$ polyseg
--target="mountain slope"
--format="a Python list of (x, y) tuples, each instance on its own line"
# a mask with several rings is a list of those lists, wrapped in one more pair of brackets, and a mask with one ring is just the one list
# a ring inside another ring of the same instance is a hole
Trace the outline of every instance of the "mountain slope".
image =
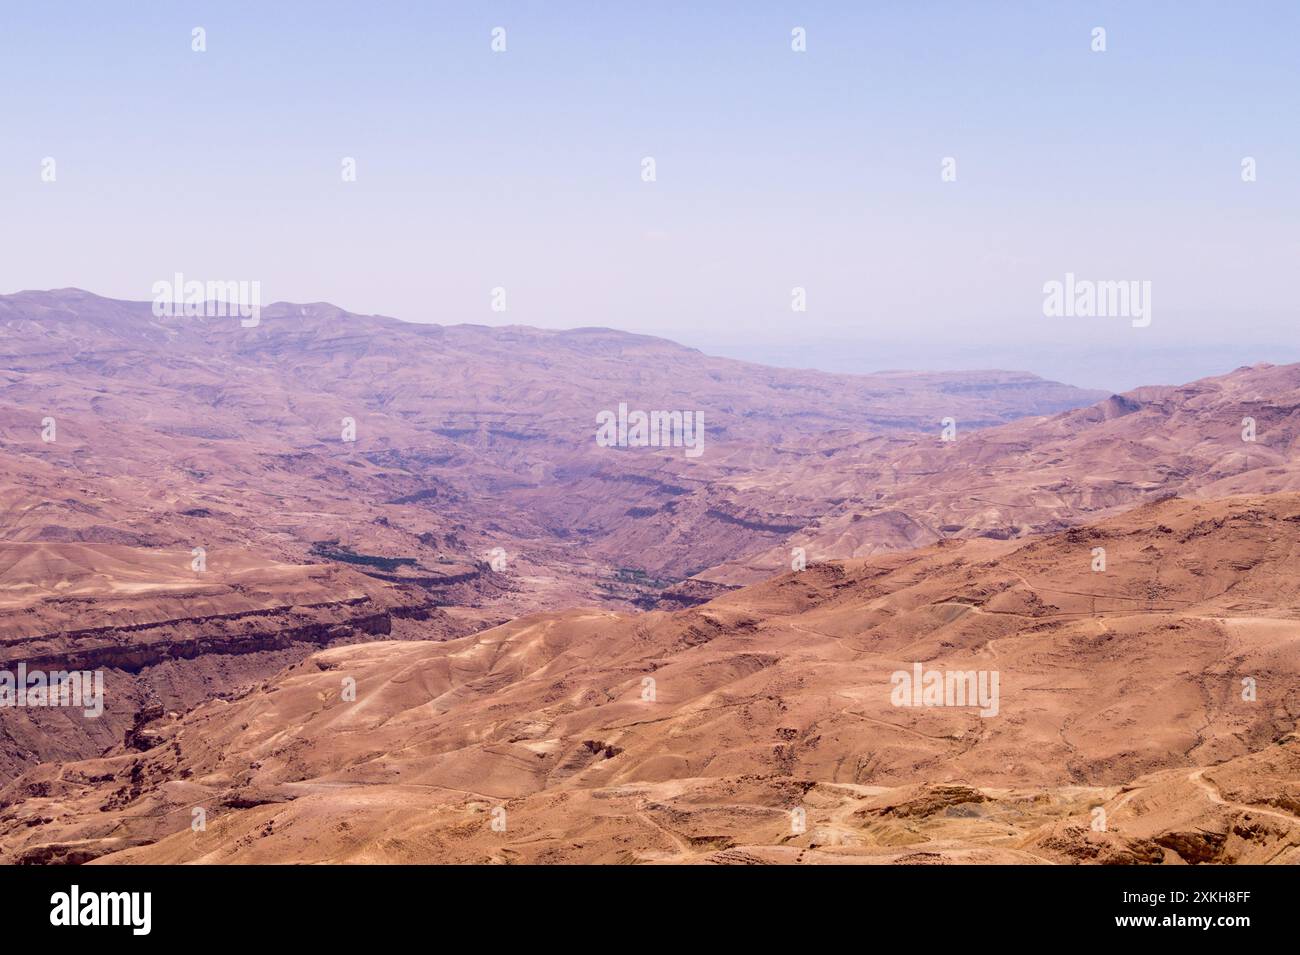
[[(645, 517), (725, 476), (800, 456), (799, 442), (836, 427), (890, 431), (922, 427), (948, 413), (985, 425), (1089, 403), (1097, 394), (1011, 372), (852, 376), (785, 370), (714, 358), (663, 340), (598, 328), (558, 332), (518, 327), (420, 325), (349, 313), (329, 305), (271, 305), (252, 329), (231, 318), (156, 318), (149, 304), (111, 301), (75, 289), (0, 296), (0, 442), (3, 446), (0, 539), (80, 541), (154, 547), (218, 544), (247, 548), (274, 560), (302, 561), (347, 551), (396, 562), (406, 576), (437, 577), (443, 563), (473, 565), (499, 546), (528, 586), (482, 596), (508, 614), (599, 598), (621, 607), (661, 587), (623, 569), (672, 583), (733, 554), (764, 547), (781, 516), (734, 520), (710, 541), (646, 525)], [(681, 448), (598, 448), (596, 415), (620, 406), (703, 414), (705, 453), (690, 459)], [(676, 540), (670, 562), (644, 550), (649, 535)], [(42, 421), (56, 424), (55, 441), (42, 441)]]
[[(329, 649), (291, 667), (260, 689), (149, 725), (158, 746), (30, 771), (0, 792), (0, 854), (13, 860), (194, 861), (1022, 861), (1295, 861), (1300, 838), (1296, 782), (1300, 665), (1293, 634), (1300, 618), (1300, 494), (1209, 501), (1165, 500), (1102, 522), (1031, 541), (967, 540), (843, 563), (815, 565), (685, 611), (628, 616), (601, 610), (540, 614), (450, 642), (373, 643)], [(999, 674), (994, 707), (896, 705), (894, 674), (928, 671)], [(205, 831), (189, 829), (195, 807), (209, 813)], [(1106, 570), (1093, 571), (1095, 547), (1106, 549)], [(505, 808), (505, 832), (491, 828), (496, 808)], [(808, 820), (802, 832), (790, 824), (796, 809)], [(1097, 806), (1107, 824), (1092, 830)]]
[[(959, 428), (956, 441), (943, 443), (938, 437), (835, 435), (821, 440), (819, 453), (789, 467), (762, 470), (713, 484), (701, 498), (678, 501), (679, 510), (708, 507), (742, 513), (762, 508), (797, 515), (769, 549), (724, 560), (699, 576), (705, 581), (727, 584), (754, 582), (789, 567), (791, 548), (802, 547), (810, 559), (845, 558), (914, 547), (949, 538), (1010, 538), (1053, 531), (1109, 515), (1172, 494), (1203, 497), (1300, 491), (1300, 365), (1260, 365), (1181, 386), (1141, 388), (1089, 407), (973, 432)], [(1253, 423), (1253, 440), (1243, 440), (1247, 418)]]
[[(322, 305), (270, 305), (253, 328), (234, 318), (156, 318), (149, 303), (112, 301), (76, 289), (0, 296), (0, 629), (4, 662), (89, 660), (114, 672), (106, 720), (93, 727), (0, 709), (0, 780), (42, 760), (89, 757), (122, 738), (141, 713), (181, 709), (263, 679), (312, 650), (362, 634), (433, 638), (459, 635), (536, 610), (598, 601), (620, 609), (654, 602), (668, 586), (729, 556), (767, 546), (773, 517), (733, 522), (707, 540), (657, 530), (639, 517), (726, 474), (779, 460), (783, 443), (842, 426), (898, 429), (949, 406), (990, 423), (1088, 401), (1092, 394), (1018, 373), (837, 375), (775, 369), (709, 357), (664, 340), (601, 329), (564, 331), (410, 324)], [(704, 413), (706, 453), (690, 459), (679, 449), (596, 447), (596, 414), (620, 405)], [(672, 548), (676, 568), (660, 574), (651, 537)], [(191, 555), (202, 550), (212, 557), (212, 571), (190, 571)]]

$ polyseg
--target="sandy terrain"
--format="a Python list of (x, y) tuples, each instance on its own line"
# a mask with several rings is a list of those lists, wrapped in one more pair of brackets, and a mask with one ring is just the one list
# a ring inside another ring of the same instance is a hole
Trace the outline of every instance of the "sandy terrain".
[[(1031, 541), (962, 540), (903, 554), (812, 566), (682, 612), (627, 615), (595, 609), (535, 615), (468, 637), (442, 642), (377, 642), (328, 649), (286, 669), (262, 687), (155, 724), (156, 747), (32, 770), (0, 792), (0, 851), (11, 860), (185, 861), (888, 862), (1286, 862), (1300, 853), (1300, 663), (1291, 629), (1300, 621), (1298, 494), (1210, 501), (1169, 500), (1090, 526)], [(974, 706), (897, 706), (891, 698), (891, 673), (925, 669), (999, 672), (998, 713), (983, 717)], [(1107, 548), (1107, 571), (1090, 569), (1094, 546)], [(190, 829), (194, 808), (208, 812), (206, 830)], [(347, 678), (357, 681), (355, 702), (343, 698)], [(1256, 698), (1241, 698), (1245, 678), (1254, 680)]]
[[(147, 307), (70, 290), (0, 296), (0, 668), (89, 668), (105, 674), (105, 716), (89, 721), (68, 710), (0, 707), (0, 861), (69, 862), (1219, 863), (1300, 861), (1299, 655), (1300, 366), (1243, 368), (1223, 377), (1106, 397), (1015, 372), (825, 375), (715, 359), (662, 340), (610, 331), (410, 325), (321, 305), (271, 305), (255, 330), (217, 320), (155, 319)], [(704, 414), (707, 452), (597, 446), (595, 416), (618, 405)], [(941, 441), (942, 418), (958, 421), (957, 440)]]

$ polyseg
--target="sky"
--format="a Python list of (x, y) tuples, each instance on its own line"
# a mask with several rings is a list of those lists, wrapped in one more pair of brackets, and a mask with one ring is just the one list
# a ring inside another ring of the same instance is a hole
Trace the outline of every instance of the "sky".
[[(271, 3), (96, 0), (0, 6), (0, 292), (74, 286), (116, 298), (149, 300), (154, 282), (170, 277), (261, 282), (262, 301), (331, 302), (351, 310), (425, 322), (609, 327), (664, 336), (718, 355), (839, 371), (1004, 367), (1114, 390), (1226, 372), (1243, 363), (1300, 361), (1295, 277), (1300, 273), (1300, 3), (737, 2), (733, 3), (463, 2)], [(1127, 316), (1044, 315), (1044, 286), (1071, 273), (1081, 280), (1150, 282), (1150, 323), (1138, 328)], [(506, 311), (493, 311), (493, 288), (505, 288)], [(793, 288), (804, 289), (806, 311), (792, 310)], [(344, 157), (355, 159), (355, 182), (342, 177)], [(505, 51), (492, 50), (494, 28), (504, 28)], [(794, 29), (804, 30), (806, 51), (791, 49)], [(205, 30), (206, 51), (192, 49), (196, 27)], [(1254, 159), (1255, 181), (1242, 181), (1245, 158)]]

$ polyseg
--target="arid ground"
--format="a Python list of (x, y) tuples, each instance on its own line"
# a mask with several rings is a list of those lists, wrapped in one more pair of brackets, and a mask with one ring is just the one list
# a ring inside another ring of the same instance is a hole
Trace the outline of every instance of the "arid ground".
[[(1300, 367), (1259, 364), (1206, 380), (1108, 395), (1013, 371), (847, 375), (749, 365), (618, 330), (418, 325), (317, 304), (268, 306), (255, 329), (227, 319), (155, 318), (149, 307), (65, 289), (0, 297), (0, 666), (103, 672), (104, 715), (51, 707), (0, 707), (0, 861), (26, 863), (250, 862), (665, 863), (1300, 863)], [(703, 454), (672, 447), (602, 447), (595, 439), (598, 416), (620, 406), (693, 411), (704, 424)], [(937, 697), (900, 685), (938, 673)]]

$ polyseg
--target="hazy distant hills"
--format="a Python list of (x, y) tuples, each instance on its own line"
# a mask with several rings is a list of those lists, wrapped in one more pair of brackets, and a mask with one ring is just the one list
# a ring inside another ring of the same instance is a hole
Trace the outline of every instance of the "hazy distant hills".
[[(0, 752), (0, 772), (11, 773), (35, 759), (96, 753), (131, 726), (137, 712), (188, 707), (213, 690), (259, 678), (317, 647), (379, 635), (409, 638), (457, 635), (534, 610), (600, 602), (623, 608), (654, 602), (674, 581), (770, 542), (761, 524), (729, 523), (714, 539), (692, 544), (664, 519), (662, 501), (708, 486), (722, 475), (776, 464), (828, 429), (854, 428), (883, 433), (930, 426), (947, 414), (984, 425), (1089, 402), (1095, 395), (1021, 373), (836, 375), (775, 369), (710, 357), (663, 340), (598, 328), (556, 332), (518, 327), (416, 325), (320, 305), (272, 305), (252, 328), (233, 318), (156, 317), (149, 303), (113, 301), (77, 289), (0, 296), (0, 642), (3, 659), (68, 659), (117, 669), (119, 681), (103, 722), (54, 729), (61, 714), (4, 712), (11, 743)], [(703, 415), (704, 454), (688, 459), (682, 449), (596, 447), (596, 415), (619, 406)], [(195, 548), (203, 549), (205, 570), (192, 570)], [(320, 591), (321, 572), (331, 568), (331, 591)]]
[[(322, 305), (269, 305), (254, 328), (232, 318), (156, 318), (150, 307), (63, 289), (0, 298), (0, 671), (24, 664), (104, 671), (105, 716), (91, 721), (62, 709), (0, 708), (0, 859), (15, 861), (1189, 862), (1296, 861), (1297, 754), (1300, 366), (1257, 365), (1189, 384), (1104, 395), (1017, 372), (824, 374), (717, 359), (663, 340), (611, 330), (413, 325)], [(893, 705), (890, 676), (915, 666), (1001, 674), (999, 714)], [(635, 413), (703, 421), (702, 446), (638, 446)], [(196, 804), (214, 819), (203, 836), (188, 829)], [(512, 820), (505, 831), (487, 825), (499, 808)]]
[[(0, 297), (0, 431), (6, 476), (0, 535), (12, 541), (66, 541), (148, 547), (234, 547), (290, 562), (319, 558), (322, 543), (400, 563), (397, 574), (416, 578), (460, 571), (496, 546), (552, 582), (559, 604), (608, 596), (620, 567), (675, 581), (767, 542), (761, 527), (787, 518), (726, 513), (732, 530), (707, 548), (674, 543), (671, 560), (645, 550), (645, 535), (681, 538), (663, 504), (731, 475), (821, 457), (822, 448), (803, 446), (828, 431), (937, 431), (944, 416), (971, 428), (1088, 404), (1099, 395), (1020, 373), (835, 375), (775, 369), (710, 357), (663, 340), (600, 329), (553, 332), (519, 327), (433, 326), (351, 314), (329, 305), (268, 306), (257, 327), (243, 328), (237, 318), (155, 318), (148, 303), (118, 302), (68, 289)], [(689, 412), (703, 417), (705, 453), (688, 460), (681, 449), (596, 447), (596, 416), (624, 403), (634, 410)], [(42, 420), (55, 419), (57, 440), (41, 441)], [(345, 419), (353, 421), (355, 441), (344, 441)]]
[(821, 440), (819, 453), (800, 466), (756, 472), (709, 489), (714, 501), (724, 497), (735, 511), (763, 507), (798, 516), (799, 529), (782, 535), (780, 544), (759, 555), (729, 560), (701, 575), (706, 579), (734, 583), (758, 580), (788, 566), (791, 547), (800, 546), (815, 559), (863, 556), (882, 550), (904, 549), (951, 537), (1007, 538), (1054, 530), (1170, 495), (1207, 497), (1300, 490), (1300, 365), (1278, 366), (1263, 364), (1182, 386), (1141, 388), (1083, 409), (963, 434), (954, 443), (910, 436), (831, 435)]

